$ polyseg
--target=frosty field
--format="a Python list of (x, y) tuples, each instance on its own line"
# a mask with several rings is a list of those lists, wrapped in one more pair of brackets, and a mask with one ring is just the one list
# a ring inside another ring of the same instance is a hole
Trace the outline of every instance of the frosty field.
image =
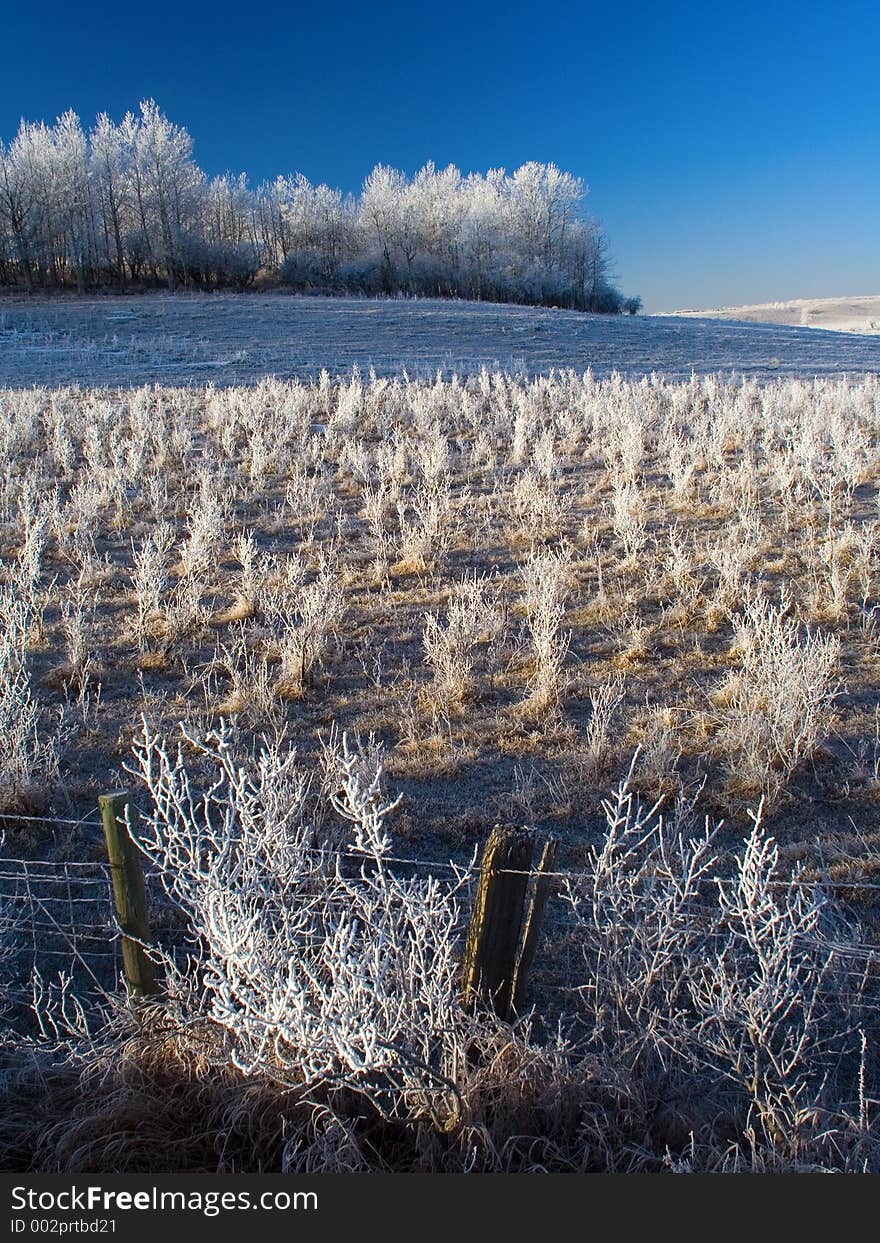
[[(880, 1080), (880, 341), (818, 331), (435, 302), (154, 296), (4, 304), (0, 313), (0, 829), (0, 1071), (0, 1152), (11, 1169), (333, 1171), (880, 1170), (876, 1128)], [(480, 848), (498, 823), (557, 838), (556, 869), (524, 1006), (501, 1015), (461, 998), (461, 964)], [(108, 884), (97, 796), (125, 785), (133, 793), (163, 1004), (130, 1006), (113, 972), (119, 927), (96, 907)]]
[(807, 328), (726, 322), (693, 318), (601, 316), (517, 306), (426, 300), (389, 300), (214, 294), (46, 300), (12, 298), (0, 300), (0, 386), (36, 385), (249, 384), (264, 376), (313, 378), (324, 368), (332, 375), (349, 373), (353, 366), (380, 374), (477, 373), (482, 367), (535, 375), (566, 367), (605, 376), (615, 371), (635, 379), (656, 372), (672, 379), (726, 371), (754, 377), (826, 375), (880, 371), (880, 338), (817, 332)]

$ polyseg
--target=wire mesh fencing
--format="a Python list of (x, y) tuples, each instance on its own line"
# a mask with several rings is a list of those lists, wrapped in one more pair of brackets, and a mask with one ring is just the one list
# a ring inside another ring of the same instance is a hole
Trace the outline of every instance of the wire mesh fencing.
[[(35, 995), (62, 979), (83, 1005), (124, 988), (122, 942), (123, 936), (114, 902), (110, 863), (105, 859), (32, 858), (10, 855), (6, 838), (6, 851), (0, 854), (0, 1021), (21, 1030), (31, 1023)], [(186, 924), (164, 896), (158, 876), (147, 874), (153, 920), (151, 935), (154, 944), (165, 952), (173, 952), (186, 941)], [(93, 813), (77, 819), (45, 816), (0, 815), (0, 831), (12, 824), (38, 824), (56, 835), (73, 827), (91, 826), (100, 831), (100, 821)]]
[[(109, 862), (6, 857), (0, 857), (0, 1014), (5, 1022), (27, 1023), (36, 979), (51, 980), (64, 977), (80, 999), (124, 990), (122, 931), (114, 904)], [(563, 896), (567, 885), (583, 883), (583, 873), (561, 869), (543, 874), (551, 883), (550, 897), (545, 906), (527, 1003), (550, 1018), (579, 1003), (590, 988), (590, 941), (598, 932)], [(835, 957), (835, 973), (846, 981), (844, 995), (880, 1019), (880, 946), (867, 940), (829, 940), (824, 948)], [(394, 856), (384, 861), (402, 876), (429, 876), (455, 887), (461, 913), (455, 931), (463, 951), (471, 923), (480, 874), (477, 858), (462, 864)], [(180, 960), (194, 947), (196, 938), (182, 910), (169, 901), (157, 872), (145, 871), (151, 947)], [(873, 898), (880, 885), (865, 881), (836, 881), (830, 887), (840, 899)], [(707, 908), (706, 956), (721, 952), (725, 934), (716, 923), (717, 909)], [(339, 862), (354, 869), (365, 864), (362, 854), (342, 849)], [(40, 818), (44, 823), (61, 826), (86, 822)], [(815, 884), (811, 881), (779, 881), (780, 887)]]

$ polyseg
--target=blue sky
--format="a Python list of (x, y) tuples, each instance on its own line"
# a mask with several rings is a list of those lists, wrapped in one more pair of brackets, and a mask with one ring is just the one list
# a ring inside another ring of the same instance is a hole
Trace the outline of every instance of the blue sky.
[(862, 1), (827, 4), (744, 0), (725, 6), (691, 0), (561, 5), (450, 1), (425, 8), (415, 3), (241, 3), (153, 0), (149, 7), (47, 2), (8, 10), (0, 21), (5, 53), (0, 85), (0, 136), (9, 140), (22, 117), (48, 121), (72, 106), (88, 126), (102, 109), (117, 117), (152, 96), (171, 119), (190, 128), (199, 164), (209, 173), (246, 171), (255, 182), (279, 172), (299, 172), (354, 191), (377, 161), (413, 171), (428, 159), (464, 169), (512, 168), (527, 160), (555, 161), (590, 185), (589, 208), (608, 231), (618, 284), (656, 310), (805, 297), (880, 293), (880, 6)]

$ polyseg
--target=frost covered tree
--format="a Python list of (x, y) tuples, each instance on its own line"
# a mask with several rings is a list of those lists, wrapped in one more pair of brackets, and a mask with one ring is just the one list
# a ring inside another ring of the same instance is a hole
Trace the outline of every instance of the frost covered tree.
[(112, 274), (119, 286), (125, 288), (128, 276), (126, 241), (132, 226), (131, 166), (132, 153), (126, 129), (113, 123), (107, 114), (100, 114), (90, 137), (90, 173), (94, 189), (94, 206), (97, 217), (97, 234), (101, 270)]
[(503, 168), (464, 176), (458, 168), (427, 163), (412, 176), (381, 163), (366, 177), (358, 198), (295, 173), (252, 188), (243, 174), (207, 178), (195, 161), (189, 131), (169, 120), (151, 99), (117, 123), (102, 113), (88, 134), (72, 110), (51, 124), (24, 122), (7, 147), (0, 143), (0, 283), (26, 287), (125, 287), (131, 283), (197, 287), (246, 286), (260, 276), (304, 291), (447, 296), (620, 311), (624, 300), (609, 284), (607, 245), (600, 229), (582, 211), (588, 190), (582, 180), (550, 163), (529, 162), (508, 174)]
[(2, 227), (4, 280), (9, 284), (17, 275), (29, 291), (33, 288), (35, 266), (33, 241), (37, 211), (35, 179), (28, 166), (26, 147), (21, 130), (6, 151), (0, 143), (0, 223)]
[(146, 249), (152, 265), (161, 267), (170, 288), (174, 288), (180, 275), (187, 233), (197, 222), (199, 209), (205, 198), (205, 178), (191, 158), (192, 140), (187, 131), (167, 120), (152, 100), (141, 104), (140, 116), (133, 123), (133, 167), (136, 195)]

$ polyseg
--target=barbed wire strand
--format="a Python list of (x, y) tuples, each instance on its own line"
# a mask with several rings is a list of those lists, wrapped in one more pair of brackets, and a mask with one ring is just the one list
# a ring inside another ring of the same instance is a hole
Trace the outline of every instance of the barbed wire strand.
[(31, 823), (40, 823), (56, 825), (82, 826), (87, 824), (99, 827), (101, 823), (100, 818), (95, 817), (93, 812), (79, 819), (75, 819), (59, 817), (45, 817), (14, 813), (0, 813), (0, 821)]

